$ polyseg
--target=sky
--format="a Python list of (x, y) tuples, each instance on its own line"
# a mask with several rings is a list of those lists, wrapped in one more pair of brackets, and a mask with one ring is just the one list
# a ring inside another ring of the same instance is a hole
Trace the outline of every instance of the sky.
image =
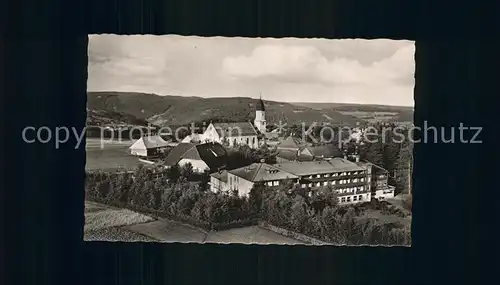
[(409, 106), (414, 106), (413, 94), (414, 82), (414, 42), (410, 41), (346, 39), (340, 40), (283, 38), (285, 39), (261, 38), (236, 38), (218, 37), (126, 35), (91, 35), (89, 38), (88, 91), (115, 91), (152, 93), (160, 95), (170, 95), (212, 97), (246, 97), (257, 98), (261, 95), (264, 100), (288, 102), (319, 102), (376, 104)]

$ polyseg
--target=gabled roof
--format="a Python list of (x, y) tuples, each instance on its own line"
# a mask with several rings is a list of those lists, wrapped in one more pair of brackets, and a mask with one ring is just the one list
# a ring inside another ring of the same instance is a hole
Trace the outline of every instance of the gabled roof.
[(234, 123), (212, 123), (220, 137), (226, 137), (247, 136), (254, 136), (258, 135), (258, 132), (254, 126), (249, 122), (238, 122)]
[(228, 172), (225, 170), (220, 171), (222, 172), (215, 172), (209, 175), (223, 182), (227, 183)]
[(314, 158), (312, 156), (306, 155), (298, 155), (297, 150), (281, 149), (282, 150), (278, 150), (277, 157), (285, 159), (291, 161), (312, 161)]
[(316, 157), (332, 158), (335, 157), (342, 157), (343, 155), (339, 148), (334, 144), (324, 144), (326, 145), (310, 146), (305, 147)]
[(253, 163), (251, 165), (229, 171), (229, 173), (242, 178), (248, 181), (254, 182), (263, 181), (285, 180), (288, 179), (299, 178), (293, 174), (265, 163)]
[(168, 166), (172, 166), (178, 163), (181, 159), (185, 159), (200, 160), (204, 161), (211, 170), (216, 170), (220, 168), (225, 166), (226, 162), (227, 155), (226, 151), (223, 146), (217, 143), (207, 143), (201, 144), (185, 143), (181, 143), (171, 151), (164, 162)]
[(150, 149), (164, 147), (168, 146), (168, 142), (167, 142), (157, 135), (153, 136), (146, 136), (142, 137), (136, 141), (131, 145), (129, 149)]
[(289, 149), (299, 149), (306, 145), (300, 141), (300, 139), (290, 136), (280, 142), (278, 146), (278, 148)]
[(374, 175), (381, 174), (387, 174), (388, 172), (387, 170), (382, 167), (372, 163), (368, 161), (360, 161), (362, 162), (358, 162), (357, 164), (364, 167), (371, 166), (372, 166), (372, 174), (376, 174)]

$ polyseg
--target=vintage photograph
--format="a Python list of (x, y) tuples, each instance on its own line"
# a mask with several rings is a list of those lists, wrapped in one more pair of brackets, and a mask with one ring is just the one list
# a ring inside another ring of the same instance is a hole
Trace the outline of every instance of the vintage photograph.
[(401, 40), (263, 38), (126, 35), (103, 35), (89, 35), (87, 97), (85, 215), (84, 240), (91, 241), (216, 243), (330, 245), (411, 246), (414, 85), (414, 42)]

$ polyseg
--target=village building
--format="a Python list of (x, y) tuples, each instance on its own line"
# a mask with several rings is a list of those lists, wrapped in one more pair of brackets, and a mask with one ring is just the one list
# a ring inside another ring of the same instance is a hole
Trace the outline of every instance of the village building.
[(240, 145), (247, 145), (252, 148), (257, 148), (264, 143), (267, 131), (266, 130), (266, 126), (267, 124), (265, 116), (265, 107), (261, 98), (256, 105), (256, 115), (253, 124), (250, 122), (222, 123), (212, 123), (207, 127), (205, 131), (198, 139), (205, 142), (216, 142), (222, 144), (226, 144), (232, 147)]
[(320, 187), (329, 186), (337, 193), (340, 204), (364, 202), (371, 201), (371, 194), (367, 184), (369, 183), (366, 169), (354, 163), (339, 157), (328, 160), (323, 160), (304, 162), (293, 162), (274, 165), (275, 167), (298, 176), (300, 187), (314, 190)]
[(248, 196), (255, 183), (261, 182), (270, 187), (276, 187), (285, 182), (290, 180), (293, 184), (298, 182), (298, 176), (295, 175), (282, 170), (272, 165), (264, 163), (253, 163), (253, 164), (233, 170), (223, 171), (211, 174), (210, 185), (210, 189), (214, 192), (226, 192), (237, 191), (238, 195), (243, 196)]
[(362, 162), (357, 162), (357, 164), (367, 169), (367, 172), (371, 181), (368, 186), (370, 187), (370, 192), (372, 193), (372, 197), (377, 199), (382, 200), (389, 198), (393, 198), (395, 195), (395, 187), (388, 184), (388, 171), (381, 167), (370, 162), (364, 161)]
[(298, 138), (295, 138), (290, 136), (281, 142), (277, 147), (277, 153), (276, 157), (277, 163), (283, 163), (297, 161), (309, 161), (323, 159), (331, 159), (335, 157), (342, 157), (342, 153), (336, 144), (331, 143), (327, 144), (317, 145), (313, 146), (313, 145), (301, 142)]
[(162, 154), (165, 149), (169, 146), (168, 142), (163, 139), (157, 135), (152, 136), (144, 136), (135, 141), (129, 148), (132, 155), (143, 157), (154, 157)]
[(167, 167), (171, 167), (175, 165), (182, 167), (189, 163), (193, 166), (193, 171), (197, 173), (204, 173), (205, 171), (214, 172), (222, 170), (226, 167), (227, 153), (223, 146), (217, 143), (205, 143), (201, 144), (185, 143), (181, 143), (172, 149), (165, 160), (164, 165)]
[(342, 157), (343, 155), (341, 151), (337, 146), (338, 145), (333, 144), (329, 143), (331, 144), (325, 144), (313, 146), (306, 146), (301, 149), (299, 153), (299, 155), (305, 155), (314, 157), (316, 159), (331, 159), (337, 157)]
[(212, 191), (217, 192), (228, 192), (235, 189), (239, 195), (248, 195), (254, 184), (260, 181), (263, 182), (268, 186), (278, 186), (285, 181), (291, 181), (301, 187), (310, 191), (314, 191), (321, 187), (329, 187), (337, 193), (339, 204), (346, 204), (364, 202), (369, 202), (372, 198), (371, 187), (370, 187), (372, 179), (368, 174), (368, 170), (365, 166), (361, 166), (345, 159), (336, 157), (329, 160), (325, 160), (301, 162), (293, 162), (271, 165), (264, 163), (257, 163), (237, 169), (226, 171), (225, 170), (211, 174), (210, 186)]

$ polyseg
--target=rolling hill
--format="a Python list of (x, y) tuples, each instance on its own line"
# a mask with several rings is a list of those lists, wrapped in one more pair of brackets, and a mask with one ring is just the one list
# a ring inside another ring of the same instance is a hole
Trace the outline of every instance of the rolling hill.
[(379, 121), (400, 122), (413, 122), (413, 116), (414, 108), (406, 106), (394, 106), (384, 105), (362, 104), (336, 103), (320, 103), (294, 102), (293, 105), (310, 108), (320, 111), (336, 111), (345, 115), (349, 115), (371, 122)]
[[(91, 110), (90, 114), (98, 112), (101, 116), (112, 115), (120, 120), (130, 121), (143, 122), (147, 121), (152, 124), (162, 126), (169, 126), (186, 125), (196, 121), (224, 120), (229, 121), (243, 121), (254, 120), (256, 99), (244, 97), (218, 98), (185, 97), (179, 96), (160, 96), (152, 94), (116, 92), (88, 92), (87, 108)], [(359, 122), (362, 126), (365, 122), (357, 117), (329, 109), (320, 110), (309, 107), (299, 106), (289, 103), (269, 101), (265, 101), (266, 107), (266, 118), (270, 124), (279, 122), (296, 123), (304, 122), (308, 124), (314, 122), (318, 123), (325, 122), (336, 125), (347, 125), (354, 126)]]

